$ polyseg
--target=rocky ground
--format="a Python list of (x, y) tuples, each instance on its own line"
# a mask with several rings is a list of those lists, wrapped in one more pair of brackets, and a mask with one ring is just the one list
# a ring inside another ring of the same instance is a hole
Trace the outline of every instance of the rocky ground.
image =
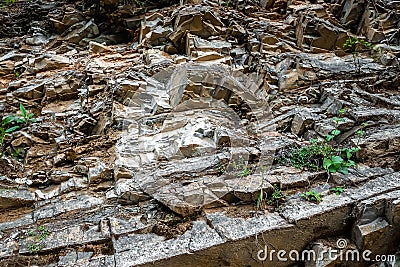
[[(383, 0), (358, 1), (348, 0), (287, 1), (261, 0), (187, 0), (183, 1), (117, 0), (47, 1), (16, 1), (0, 9), (0, 114), (3, 119), (0, 129), (1, 152), (0, 165), (0, 266), (291, 266), (395, 266), (395, 261), (361, 262), (348, 263), (337, 260), (286, 262), (257, 260), (257, 252), (266, 245), (276, 249), (295, 250), (330, 248), (370, 250), (375, 254), (395, 254), (400, 244), (400, 7), (399, 1)], [(330, 141), (322, 142), (336, 148), (360, 148), (350, 158), (358, 164), (346, 174), (324, 170), (321, 159), (307, 157), (305, 161), (318, 167), (293, 165), (293, 156), (299, 149), (312, 146), (309, 140), (326, 138), (334, 129), (341, 132)], [(306, 199), (305, 192), (316, 192), (322, 200)], [(9, 115), (23, 117), (20, 121), (4, 122)], [(347, 241), (345, 248), (338, 246), (337, 238)], [(349, 48), (349, 40), (358, 43)]]

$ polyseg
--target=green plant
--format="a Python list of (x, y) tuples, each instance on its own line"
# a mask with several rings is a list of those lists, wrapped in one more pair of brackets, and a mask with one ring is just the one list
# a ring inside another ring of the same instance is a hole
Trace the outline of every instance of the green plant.
[(311, 140), (312, 145), (299, 148), (291, 151), (291, 153), (289, 157), (291, 165), (297, 168), (301, 169), (306, 168), (304, 169), (318, 170), (320, 166), (321, 157), (325, 155), (329, 154), (334, 150), (333, 147), (320, 140), (315, 140)]
[(301, 196), (307, 200), (312, 202), (319, 203), (322, 199), (322, 198), (321, 194), (320, 194), (313, 190), (309, 191), (304, 194), (301, 194)]
[(278, 207), (281, 200), (282, 201), (285, 197), (285, 196), (280, 189), (278, 185), (275, 184), (274, 186), (274, 190), (271, 195), (271, 196), (267, 202), (268, 205), (271, 205), (275, 203), (276, 207)]
[(21, 154), (21, 150), (19, 149), (15, 149), (17, 150), (12, 151), (12, 152), (11, 154), (12, 158), (19, 160), (17, 159), (19, 158)]
[(264, 181), (264, 177), (266, 173), (267, 168), (264, 165), (261, 170), (261, 174), (262, 178), (261, 185), (260, 193), (257, 200), (256, 206), (259, 210), (261, 207), (261, 205), (264, 199), (264, 193), (263, 189)]
[(345, 189), (345, 185), (341, 186), (337, 186), (330, 189), (330, 190), (336, 194), (337, 195), (341, 195), (339, 194), (343, 193), (344, 189)]
[(41, 251), (42, 247), (41, 244), (35, 243), (31, 244), (29, 244), (28, 247), (29, 252), (32, 254), (39, 253), (37, 252)]
[(3, 147), (5, 139), (5, 138), (13, 132), (20, 128), (19, 127), (19, 126), (14, 125), (13, 127), (12, 124), (15, 120), (15, 117), (13, 116), (8, 116), (1, 121), (0, 126), (0, 147), (3, 151)]
[(282, 205), (279, 204), (285, 199), (285, 196), (280, 189), (278, 185), (274, 184), (274, 189), (270, 196), (270, 198), (261, 188), (256, 204), (257, 208), (261, 208), (263, 202), (267, 199), (266, 204), (269, 205), (275, 205), (276, 208), (278, 208)]
[(49, 236), (50, 232), (45, 226), (40, 226), (35, 230), (29, 230), (28, 235), (30, 238), (31, 236), (31, 242), (32, 243), (28, 244), (28, 249), (31, 254), (33, 254), (39, 252), (43, 247), (43, 241)]
[(348, 53), (357, 54), (361, 51), (366, 50), (370, 50), (372, 46), (372, 44), (368, 42), (358, 38), (354, 36), (349, 36), (348, 34), (348, 38), (343, 45), (343, 50)]
[[(28, 115), (28, 113), (25, 108), (21, 103), (20, 105), (20, 111), (22, 116), (20, 116), (10, 115), (2, 119), (0, 123), (0, 157), (4, 156), (5, 147), (4, 145), (6, 137), (12, 133), (16, 131), (22, 127), (27, 125), (33, 122), (37, 122), (35, 118), (33, 118), (34, 114), (30, 113)], [(12, 152), (11, 156), (16, 157), (18, 157), (20, 153), (18, 150), (12, 150), (15, 152)]]
[(340, 122), (344, 122), (344, 119), (340, 117), (345, 113), (345, 109), (340, 109), (338, 112), (338, 113), (337, 117), (333, 117), (332, 119), (335, 123), (335, 129), (330, 132), (331, 133), (326, 135), (326, 140), (329, 141), (333, 140), (336, 137), (341, 134), (341, 131), (338, 129), (339, 125)]
[(4, 2), (4, 0), (0, 2), (0, 7), (3, 8), (6, 6), (10, 5), (16, 2), (16, 0), (5, 0)]
[(357, 68), (359, 75), (361, 72), (361, 67), (359, 59), (359, 52), (366, 51), (371, 51), (372, 47), (372, 44), (368, 42), (358, 38), (354, 36), (350, 36), (348, 33), (348, 38), (343, 45), (343, 49), (346, 53), (350, 53), (353, 55), (353, 59), (355, 66)]
[(139, 8), (145, 7), (146, 3), (144, 2), (146, 1), (134, 0), (135, 4), (139, 7), (141, 7)]
[[(339, 148), (331, 150), (333, 153), (328, 154), (324, 155), (323, 162), (323, 168), (327, 170), (331, 173), (339, 172), (344, 174), (348, 174), (348, 168), (357, 166), (353, 160), (352, 161), (353, 154), (360, 150), (357, 148)], [(342, 132), (338, 129), (339, 123), (345, 121), (342, 117), (346, 110), (344, 109), (340, 109), (337, 116), (332, 118), (335, 123), (335, 129), (331, 131), (331, 133), (326, 136), (326, 141), (331, 141), (337, 136)]]
[(232, 162), (232, 166), (234, 171), (239, 171), (241, 172), (237, 175), (243, 177), (249, 176), (252, 172), (251, 168), (247, 166), (242, 158), (238, 158), (240, 159), (238, 161), (234, 161)]
[(261, 187), (260, 193), (257, 200), (256, 207), (259, 209), (260, 208), (264, 197), (264, 193), (262, 188)]
[(356, 133), (356, 134), (358, 137), (357, 142), (357, 146), (359, 146), (359, 144), (361, 140), (361, 139), (364, 135), (365, 134), (364, 130), (366, 126), (367, 128), (368, 124), (368, 123), (365, 122), (361, 124), (360, 128)]
[(39, 239), (42, 240), (43, 240), (49, 236), (50, 232), (48, 229), (43, 226), (39, 226), (38, 229), (39, 235), (40, 233)]
[(218, 171), (222, 174), (226, 172), (224, 171), (226, 171), (224, 166), (222, 165), (218, 165), (217, 167)]
[[(293, 166), (300, 169), (306, 169), (317, 170), (321, 167), (328, 171), (328, 173), (334, 173), (339, 172), (344, 174), (348, 174), (348, 168), (357, 166), (353, 158), (355, 154), (360, 150), (358, 146), (360, 140), (357, 143), (357, 147), (342, 147), (332, 146), (331, 141), (341, 133), (339, 129), (339, 123), (345, 121), (341, 116), (345, 113), (345, 109), (340, 109), (337, 116), (332, 118), (335, 123), (335, 128), (323, 139), (310, 139), (311, 145), (292, 150), (289, 155), (287, 153), (279, 160), (284, 163), (289, 163)], [(368, 124), (362, 124), (360, 130), (356, 133), (360, 139), (364, 133), (363, 130)]]
[(334, 156), (330, 156), (323, 159), (323, 166), (328, 172), (333, 173), (339, 172), (344, 174), (348, 174), (348, 168), (351, 167), (355, 167), (356, 165), (354, 161), (352, 160), (346, 160), (344, 159), (340, 156), (336, 156), (332, 155)]
[(35, 115), (32, 113), (30, 113), (28, 114), (24, 106), (20, 103), (20, 110), (22, 117), (17, 118), (17, 123), (23, 123), (28, 124), (32, 122), (36, 122), (36, 119), (32, 117)]
[(239, 176), (244, 177), (249, 176), (251, 173), (251, 169), (247, 166), (245, 166), (239, 174)]

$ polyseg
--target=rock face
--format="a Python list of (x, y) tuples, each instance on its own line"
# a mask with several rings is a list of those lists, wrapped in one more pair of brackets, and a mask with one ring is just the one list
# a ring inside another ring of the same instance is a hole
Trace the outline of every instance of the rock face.
[[(0, 10), (0, 266), (7, 266), (262, 266), (290, 266), (295, 263), (307, 266), (336, 266), (344, 263), (320, 255), (321, 250), (339, 249), (342, 256), (348, 251), (371, 251), (373, 255), (396, 254), (400, 240), (400, 74), (400, 7), (397, 1), (358, 1), (346, 0), (324, 1), (196, 1), (123, 1), (115, 0), (50, 2), (34, 0), (30, 2), (18, 1)], [(299, 169), (283, 164), (289, 160), (282, 156), (309, 144), (311, 139), (324, 138), (336, 129), (341, 132), (331, 143), (338, 147), (359, 147), (356, 157), (357, 168), (350, 168), (348, 174), (328, 173), (323, 169)], [(262, 260), (257, 253), (266, 246), (285, 250), (312, 251), (321, 256), (321, 260), (301, 259), (294, 261)], [(323, 197), (319, 203), (308, 202), (301, 194), (313, 190)], [(24, 116), (24, 122), (4, 123), (8, 115)], [(343, 43), (358, 42), (353, 48), (354, 55), (343, 50)], [(351, 266), (378, 266), (364, 260)], [(364, 40), (373, 44), (373, 48), (361, 45)], [(13, 126), (19, 126), (6, 134), (5, 130)]]

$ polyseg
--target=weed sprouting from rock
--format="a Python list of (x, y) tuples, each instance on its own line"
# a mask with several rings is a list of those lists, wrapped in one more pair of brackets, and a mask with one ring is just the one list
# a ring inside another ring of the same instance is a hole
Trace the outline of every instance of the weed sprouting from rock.
[[(341, 109), (333, 120), (335, 123), (335, 128), (323, 139), (310, 139), (311, 145), (302, 147), (295, 149), (281, 157), (280, 161), (285, 164), (288, 164), (300, 169), (306, 169), (314, 171), (317, 171), (322, 168), (326, 170), (329, 173), (334, 173), (339, 172), (343, 174), (348, 174), (348, 168), (357, 166), (354, 160), (354, 155), (360, 150), (358, 146), (359, 140), (356, 147), (339, 147), (334, 141), (342, 132), (338, 129), (339, 123), (345, 121), (341, 116), (345, 113), (345, 109)], [(364, 135), (363, 129), (368, 125), (362, 124), (360, 130), (356, 133), (359, 138)]]
[(44, 226), (40, 226), (35, 230), (30, 230), (28, 233), (28, 249), (31, 254), (34, 254), (39, 252), (43, 249), (44, 245), (44, 240), (50, 235), (50, 231)]
[[(5, 153), (6, 145), (6, 138), (14, 132), (15, 132), (28, 125), (31, 123), (36, 122), (36, 120), (33, 113), (28, 113), (24, 106), (20, 103), (20, 110), (21, 116), (15, 115), (10, 115), (6, 117), (3, 118), (0, 123), (0, 157), (3, 157)], [(12, 153), (16, 153), (17, 150), (13, 149), (12, 148)]]
[(322, 201), (322, 197), (321, 194), (313, 190), (311, 190), (305, 193), (306, 194), (301, 194), (302, 197), (311, 202), (318, 203)]

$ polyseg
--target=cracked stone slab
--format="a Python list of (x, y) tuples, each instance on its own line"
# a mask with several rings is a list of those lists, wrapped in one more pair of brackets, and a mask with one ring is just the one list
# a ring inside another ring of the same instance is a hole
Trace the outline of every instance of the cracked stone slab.
[(350, 111), (350, 115), (358, 122), (364, 122), (370, 120), (379, 120), (383, 118), (385, 118), (389, 120), (398, 121), (399, 121), (400, 117), (400, 110), (396, 110), (383, 108), (378, 108), (361, 106), (353, 109)]
[(187, 253), (189, 252), (190, 236), (188, 232), (176, 239), (165, 240), (164, 237), (153, 234), (130, 235), (124, 236), (114, 241), (116, 266), (128, 267), (158, 260), (165, 258)]
[(164, 237), (153, 234), (134, 234), (122, 236), (116, 240), (113, 240), (114, 246), (116, 252), (115, 257), (117, 266), (123, 266), (125, 267), (148, 263), (184, 254), (190, 254), (196, 251), (200, 251), (219, 244), (223, 244), (224, 240), (215, 230), (210, 228), (205, 221), (193, 221), (193, 228), (187, 231), (182, 235), (175, 239), (170, 239), (166, 240)]
[(357, 224), (365, 224), (371, 222), (379, 217), (387, 217), (391, 221), (389, 218), (393, 217), (393, 215), (397, 214), (394, 208), (396, 207), (396, 202), (400, 197), (400, 190), (390, 192), (386, 193), (361, 201), (355, 207), (360, 215), (357, 219)]
[(364, 200), (389, 191), (394, 191), (400, 189), (400, 172), (389, 174), (369, 181), (357, 188), (352, 188), (347, 190), (340, 195), (332, 194), (325, 196), (319, 204), (312, 203), (299, 198), (293, 198), (289, 200), (284, 205), (281, 212), (282, 216), (290, 222), (294, 222), (299, 220), (306, 219), (319, 214), (323, 214), (336, 209), (347, 207), (356, 202)]
[(179, 258), (188, 256), (201, 255), (211, 249), (220, 249), (229, 251), (229, 247), (233, 245), (237, 251), (236, 242), (239, 242), (239, 247), (246, 243), (248, 239), (253, 239), (257, 235), (261, 233), (272, 232), (275, 230), (289, 229), (294, 230), (294, 225), (289, 224), (277, 213), (261, 215), (250, 218), (232, 218), (221, 212), (205, 214), (208, 222), (202, 220), (193, 222), (193, 227), (182, 235), (174, 239), (170, 239), (166, 240), (164, 237), (153, 234), (135, 234), (125, 235), (113, 240), (114, 246), (116, 252), (115, 257), (117, 266), (130, 266), (152, 264), (162, 266), (163, 262), (175, 257)]
[(331, 178), (338, 184), (345, 184), (350, 185), (359, 184), (368, 180), (381, 176), (393, 173), (394, 171), (393, 169), (387, 168), (382, 168), (378, 167), (374, 168), (361, 164), (359, 164), (356, 169), (350, 168), (349, 170), (349, 174), (345, 175), (340, 173), (337, 173), (331, 174)]
[[(107, 240), (108, 238), (104, 236), (100, 230), (98, 225), (84, 224), (72, 226), (62, 229), (54, 231), (49, 227), (49, 234), (42, 242), (43, 246), (41, 250), (43, 252), (49, 251), (74, 245), (83, 245)], [(36, 242), (33, 237), (28, 237), (19, 242), (19, 252), (22, 254), (26, 254), (30, 253), (29, 244), (32, 244)]]
[(211, 213), (206, 215), (208, 220), (210, 221), (216, 231), (223, 237), (228, 240), (238, 240), (253, 236), (263, 232), (270, 231), (276, 229), (280, 229), (294, 227), (290, 224), (282, 217), (276, 213), (265, 215), (264, 214), (250, 218), (230, 217), (221, 212)]
[(126, 234), (141, 230), (153, 226), (142, 223), (141, 219), (142, 215), (136, 215), (138, 216), (133, 216), (127, 220), (125, 219), (114, 217), (110, 217), (109, 219), (111, 232), (114, 236), (118, 236), (124, 234)]
[(65, 197), (61, 197), (53, 199), (39, 203), (39, 207), (34, 211), (34, 220), (36, 221), (42, 219), (49, 218), (68, 212), (75, 210), (79, 210), (88, 209), (98, 206), (104, 203), (104, 199), (87, 195), (75, 195), (74, 193)]
[(388, 222), (383, 218), (380, 217), (375, 220), (367, 224), (360, 225), (356, 225), (352, 231), (352, 235), (353, 239), (357, 245), (361, 249), (368, 249), (376, 251), (382, 244), (389, 240), (388, 234), (391, 234), (391, 228)]
[(79, 252), (73, 251), (66, 254), (67, 255), (60, 256), (58, 262), (44, 266), (47, 267), (56, 267), (60, 266), (67, 267), (116, 267), (115, 262), (114, 255), (104, 255), (100, 254), (100, 255), (93, 256), (93, 252)]

